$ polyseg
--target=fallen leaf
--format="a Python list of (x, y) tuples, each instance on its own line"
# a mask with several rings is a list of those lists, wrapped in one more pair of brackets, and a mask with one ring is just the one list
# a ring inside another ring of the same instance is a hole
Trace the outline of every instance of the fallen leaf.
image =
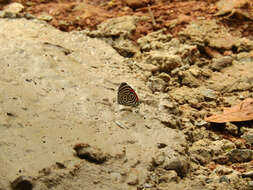
[(211, 122), (219, 123), (230, 122), (237, 122), (244, 121), (253, 120), (253, 98), (249, 98), (247, 99), (246, 99), (240, 103), (230, 108), (224, 108), (223, 114), (218, 114), (208, 117), (205, 118), (206, 121)]

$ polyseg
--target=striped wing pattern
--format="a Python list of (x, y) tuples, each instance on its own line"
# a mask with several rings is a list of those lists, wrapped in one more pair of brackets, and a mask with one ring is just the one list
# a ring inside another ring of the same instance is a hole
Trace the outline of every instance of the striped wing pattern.
[(127, 83), (123, 82), (124, 83), (121, 83), (118, 89), (118, 96), (117, 98), (118, 104), (126, 106), (134, 106), (134, 107), (139, 105), (140, 103), (139, 99), (136, 93)]

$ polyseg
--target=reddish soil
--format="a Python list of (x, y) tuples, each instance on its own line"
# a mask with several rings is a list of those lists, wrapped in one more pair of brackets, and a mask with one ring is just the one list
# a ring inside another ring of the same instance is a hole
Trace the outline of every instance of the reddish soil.
[[(233, 16), (227, 17), (224, 16), (220, 17), (215, 16), (218, 10), (216, 3), (218, 2), (217, 0), (197, 1), (171, 0), (172, 1), (158, 0), (32, 0), (28, 1), (24, 0), (12, 0), (9, 2), (18, 2), (24, 5), (24, 12), (28, 12), (36, 16), (43, 15), (51, 15), (53, 18), (49, 23), (63, 31), (81, 30), (87, 28), (94, 30), (98, 24), (108, 19), (125, 15), (141, 15), (149, 17), (149, 20), (141, 22), (137, 25), (137, 29), (133, 37), (135, 40), (148, 33), (162, 28), (166, 28), (168, 32), (176, 36), (179, 31), (188, 23), (193, 20), (200, 19), (208, 19), (215, 18), (221, 21), (221, 23), (229, 27), (238, 34), (238, 30), (243, 36), (253, 38), (253, 21), (241, 16), (237, 14), (233, 14)], [(251, 3), (246, 3), (247, 9), (252, 10), (252, 7)], [(0, 5), (0, 9), (4, 7), (4, 5)], [(246, 7), (240, 7), (241, 10)], [(152, 15), (154, 19), (151, 19)], [(243, 0), (238, 1), (243, 2)]]

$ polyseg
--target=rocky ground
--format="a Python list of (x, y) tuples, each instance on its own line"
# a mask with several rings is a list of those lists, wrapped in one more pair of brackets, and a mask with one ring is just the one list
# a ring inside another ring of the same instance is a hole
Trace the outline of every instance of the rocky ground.
[[(252, 156), (253, 132), (252, 121), (219, 123), (206, 122), (205, 117), (222, 112), (223, 108), (231, 107), (248, 98), (253, 98), (253, 26), (252, 1), (231, 1), (228, 7), (224, 7), (224, 1), (177, 1), (173, 2), (161, 1), (143, 1), (139, 4), (130, 3), (135, 1), (86, 1), (82, 3), (73, 1), (14, 1), (8, 1), (1, 1), (0, 24), (0, 57), (1, 69), (0, 81), (1, 85), (0, 102), (0, 190), (13, 189), (17, 190), (72, 189), (102, 189), (109, 190), (148, 189), (152, 190), (183, 189), (196, 190), (200, 189), (217, 190), (240, 189), (253, 190), (253, 161)], [(118, 86), (123, 82), (127, 82), (135, 89), (142, 103), (137, 107), (131, 108), (119, 106), (116, 99)], [(66, 7), (71, 8), (74, 16), (70, 18)], [(79, 23), (75, 20), (79, 16)]]

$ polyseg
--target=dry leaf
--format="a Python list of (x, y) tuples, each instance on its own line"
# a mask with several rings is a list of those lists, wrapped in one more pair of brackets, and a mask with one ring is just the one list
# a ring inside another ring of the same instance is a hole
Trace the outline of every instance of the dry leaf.
[(206, 121), (211, 122), (219, 123), (230, 122), (237, 122), (244, 121), (253, 120), (253, 98), (249, 98), (230, 108), (224, 108), (223, 114), (215, 115), (208, 117), (205, 118)]

